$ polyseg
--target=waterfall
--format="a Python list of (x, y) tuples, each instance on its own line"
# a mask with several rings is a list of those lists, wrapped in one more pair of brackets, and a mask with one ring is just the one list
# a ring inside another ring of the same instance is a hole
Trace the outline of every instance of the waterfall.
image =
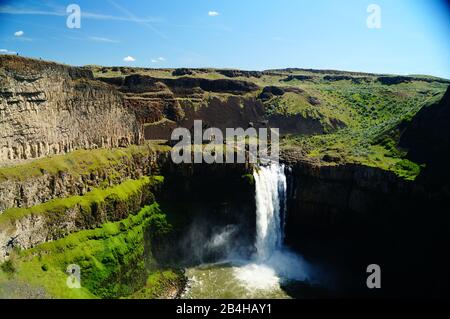
[(284, 171), (284, 166), (277, 163), (272, 163), (268, 166), (262, 166), (253, 173), (255, 181), (256, 221), (256, 253), (258, 261), (264, 261), (271, 257), (273, 253), (281, 249), (284, 237), (284, 227), (286, 207), (286, 190), (287, 186), (286, 177)]
[[(255, 242), (256, 254), (250, 255), (231, 254), (226, 261), (203, 268), (190, 269), (190, 287), (184, 295), (192, 298), (197, 293), (200, 298), (211, 297), (210, 293), (215, 294), (219, 293), (219, 298), (269, 298), (267, 297), (278, 298), (290, 297), (289, 292), (284, 290), (284, 282), (290, 285), (298, 281), (311, 283), (312, 268), (304, 261), (302, 257), (283, 245), (284, 239), (284, 227), (286, 220), (287, 183), (284, 164), (272, 163), (269, 165), (256, 168), (253, 173), (255, 184), (256, 221), (256, 235)], [(239, 247), (240, 243), (234, 241), (230, 236), (236, 229), (227, 227), (221, 232), (215, 235), (207, 245), (220, 246), (231, 240), (230, 244)], [(232, 272), (230, 276), (230, 265)]]
[[(226, 277), (226, 281), (212, 286), (213, 291), (225, 289), (227, 298), (232, 294), (244, 288), (244, 297), (249, 298), (256, 296), (261, 297), (274, 296), (279, 297), (278, 293), (285, 293), (282, 287), (282, 282), (303, 281), (309, 280), (308, 272), (310, 272), (308, 264), (298, 255), (283, 245), (284, 237), (284, 227), (286, 215), (287, 183), (284, 164), (272, 163), (267, 166), (262, 166), (254, 170), (253, 175), (255, 182), (256, 224), (256, 235), (255, 242), (256, 254), (252, 256), (245, 256), (244, 259), (228, 260), (232, 263), (233, 278)], [(202, 280), (193, 280), (193, 285), (199, 286), (202, 292), (201, 282), (213, 281), (218, 277), (218, 273), (208, 273)], [(217, 242), (228, 241), (226, 236), (219, 235)], [(227, 267), (220, 268), (223, 272)], [(237, 284), (237, 286), (228, 286), (231, 284)], [(212, 242), (216, 243), (216, 236)]]

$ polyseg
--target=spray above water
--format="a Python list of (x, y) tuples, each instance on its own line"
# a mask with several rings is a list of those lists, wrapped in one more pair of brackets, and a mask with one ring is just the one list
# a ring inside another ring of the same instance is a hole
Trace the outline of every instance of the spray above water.
[(272, 163), (267, 166), (262, 166), (255, 170), (253, 174), (255, 181), (256, 223), (256, 239), (255, 244), (256, 250), (256, 254), (251, 263), (235, 268), (235, 276), (249, 289), (272, 289), (285, 279), (296, 280), (302, 281), (307, 279), (305, 268), (306, 266), (301, 257), (291, 252), (283, 246), (284, 234), (284, 227), (286, 216), (286, 198), (287, 184), (284, 165)]
[[(229, 259), (223, 263), (188, 269), (188, 275), (191, 279), (190, 286), (184, 296), (188, 298), (197, 297), (214, 296), (218, 298), (289, 298), (289, 296), (282, 288), (283, 283), (290, 280), (299, 281), (304, 281), (308, 279), (307, 274), (309, 270), (303, 259), (283, 246), (284, 236), (284, 226), (286, 219), (286, 196), (287, 184), (284, 165), (272, 163), (267, 166), (261, 166), (253, 172), (255, 183), (256, 221), (256, 234), (255, 243), (256, 253), (249, 259)], [(209, 244), (221, 246), (230, 240), (230, 234), (234, 229), (226, 229), (214, 237)]]

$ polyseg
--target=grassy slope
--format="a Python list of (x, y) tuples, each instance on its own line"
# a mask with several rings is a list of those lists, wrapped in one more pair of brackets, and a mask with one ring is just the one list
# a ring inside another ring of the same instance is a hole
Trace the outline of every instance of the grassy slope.
[(184, 284), (184, 275), (179, 271), (175, 271), (171, 269), (165, 270), (157, 271), (148, 276), (146, 284), (143, 288), (131, 295), (127, 296), (127, 298), (132, 299), (148, 299), (163, 298), (163, 299), (172, 297), (172, 298), (178, 294), (180, 289)]
[[(314, 136), (286, 136), (282, 141), (282, 149), (288, 150), (301, 148), (311, 158), (320, 160), (326, 158), (326, 164), (345, 163), (359, 163), (392, 171), (405, 179), (414, 179), (420, 171), (419, 163), (412, 163), (405, 159), (408, 150), (398, 149), (397, 144), (402, 122), (406, 123), (423, 107), (440, 99), (450, 82), (437, 78), (419, 75), (411, 77), (409, 82), (391, 85), (385, 85), (377, 80), (381, 75), (351, 72), (305, 70), (295, 69), (291, 70), (269, 70), (260, 77), (237, 77), (233, 79), (255, 82), (262, 88), (266, 86), (292, 87), (302, 89), (301, 93), (288, 92), (281, 96), (276, 96), (265, 103), (266, 114), (281, 114), (287, 116), (300, 114), (304, 117), (319, 120), (325, 129), (325, 134)], [(95, 76), (125, 76), (134, 72), (162, 78), (173, 77), (171, 69), (124, 69), (116, 68), (114, 72), (109, 68), (92, 67)], [(214, 79), (227, 77), (212, 70), (208, 72), (193, 70), (194, 74), (189, 76)], [(310, 76), (308, 80), (294, 80), (287, 81), (287, 77), (293, 75)], [(352, 79), (330, 81), (326, 76), (346, 76)], [(310, 97), (319, 100), (319, 104), (310, 104)], [(204, 93), (205, 99), (212, 94)], [(257, 96), (260, 92), (249, 94)], [(214, 94), (220, 97), (226, 95)]]
[(106, 149), (84, 150), (77, 150), (67, 154), (59, 155), (55, 155), (39, 159), (14, 166), (6, 167), (0, 167), (0, 182), (8, 180), (24, 180), (33, 177), (41, 176), (48, 173), (53, 175), (64, 172), (70, 173), (75, 176), (87, 174), (100, 168), (108, 167), (119, 164), (136, 155), (147, 155), (151, 153), (160, 151), (164, 152), (169, 150), (169, 147), (150, 142), (139, 146), (134, 145), (127, 148)]
[[(414, 179), (420, 171), (419, 166), (404, 159), (408, 151), (397, 148), (397, 144), (401, 131), (401, 125), (409, 122), (421, 108), (437, 101), (442, 98), (446, 88), (446, 84), (417, 81), (388, 86), (375, 82), (357, 85), (348, 83), (350, 81), (340, 81), (329, 84), (306, 85), (306, 90), (312, 92), (325, 105), (317, 110), (325, 120), (331, 116), (344, 122), (346, 127), (328, 134), (313, 136), (294, 136), (284, 139), (284, 147), (289, 148), (300, 146), (308, 151), (310, 157), (320, 159), (327, 155), (331, 158), (331, 162), (354, 162), (393, 171), (398, 175), (407, 179)], [(290, 108), (299, 107), (299, 112), (303, 111), (300, 104), (294, 104)]]
[[(293, 150), (301, 148), (310, 158), (321, 160), (326, 157), (328, 165), (333, 165), (337, 163), (357, 163), (392, 171), (403, 178), (411, 180), (415, 178), (420, 171), (420, 163), (413, 163), (405, 159), (408, 151), (397, 148), (398, 139), (403, 125), (408, 123), (421, 108), (439, 101), (448, 87), (448, 83), (434, 82), (428, 82), (415, 79), (410, 82), (391, 85), (384, 85), (377, 81), (377, 75), (364, 75), (364, 80), (354, 84), (351, 80), (327, 81), (322, 77), (327, 75), (304, 71), (295, 71), (296, 74), (315, 76), (312, 80), (301, 81), (297, 80), (285, 81), (287, 74), (278, 76), (266, 76), (258, 80), (260, 85), (270, 85), (301, 88), (303, 92), (299, 94), (289, 93), (276, 97), (265, 103), (266, 109), (273, 113), (288, 115), (300, 114), (304, 117), (314, 118), (320, 121), (326, 130), (326, 134), (311, 136), (286, 136), (281, 140), (283, 150)], [(332, 124), (337, 120), (346, 126), (338, 129)], [(318, 100), (321, 104), (315, 105), (309, 103), (310, 96)], [(429, 77), (420, 76), (420, 78), (429, 79)], [(359, 75), (354, 78), (359, 79)]]
[[(149, 270), (145, 266), (152, 258), (145, 249), (149, 239), (146, 235), (147, 230), (150, 234), (150, 239), (170, 231), (170, 226), (166, 221), (166, 217), (160, 210), (158, 204), (154, 203), (150, 206), (146, 206), (138, 213), (118, 222), (108, 223), (99, 228), (77, 232), (57, 241), (45, 243), (24, 251), (19, 251), (12, 257), (7, 268), (4, 263), (0, 275), (0, 286), (5, 287), (8, 281), (25, 282), (29, 284), (31, 288), (43, 288), (50, 297), (63, 298), (89, 298), (104, 297), (111, 298), (129, 295), (144, 285)], [(69, 264), (78, 264), (81, 268), (81, 289), (69, 289), (66, 283), (68, 277), (66, 270)]]
[[(301, 88), (301, 93), (286, 93), (282, 96), (273, 98), (265, 103), (267, 114), (298, 115), (318, 119), (327, 130), (326, 134), (314, 136), (286, 136), (282, 141), (283, 149), (302, 148), (310, 158), (322, 159), (327, 156), (329, 165), (341, 162), (355, 162), (390, 170), (407, 179), (414, 179), (420, 170), (420, 166), (405, 159), (406, 150), (398, 149), (397, 142), (401, 129), (401, 124), (407, 122), (424, 106), (441, 98), (448, 84), (415, 80), (411, 82), (392, 85), (383, 85), (376, 81), (376, 75), (355, 74), (351, 76), (363, 76), (369, 80), (356, 84), (349, 80), (330, 82), (323, 79), (324, 73), (297, 70), (292, 72), (274, 71), (259, 78), (240, 77), (235, 79), (252, 81), (262, 87), (270, 85)], [(182, 276), (170, 270), (150, 272), (145, 264), (154, 263), (151, 256), (145, 254), (146, 229), (153, 236), (167, 232), (171, 227), (156, 203), (145, 207), (136, 214), (117, 222), (109, 222), (96, 229), (84, 230), (69, 235), (61, 239), (43, 244), (28, 250), (15, 252), (10, 260), (1, 266), (0, 277), (0, 295), (8, 293), (8, 282), (26, 283), (29, 289), (42, 289), (49, 297), (76, 298), (89, 298), (130, 296), (134, 298), (151, 298), (161, 296), (167, 288), (173, 288)], [(0, 168), (0, 182), (8, 180), (22, 180), (47, 174), (69, 173), (75, 176), (123, 163), (135, 155), (145, 155), (155, 151), (168, 151), (168, 147), (152, 144), (121, 149), (78, 150), (68, 154), (50, 157), (11, 167)], [(11, 209), (0, 216), (0, 225), (28, 214), (51, 214), (55, 211), (63, 211), (72, 205), (84, 205), (89, 208), (92, 202), (100, 202), (112, 195), (126, 200), (128, 195), (133, 193), (142, 181), (129, 181), (115, 187), (95, 190), (85, 195), (53, 200), (27, 209)], [(173, 77), (169, 70), (133, 70), (126, 73), (116, 70), (93, 67), (95, 76), (123, 76), (135, 71), (157, 77)], [(82, 289), (68, 289), (66, 266), (75, 263), (82, 267)], [(309, 75), (315, 78), (305, 81), (285, 81), (286, 77), (293, 74)], [(227, 77), (212, 71), (193, 75), (212, 79)], [(333, 120), (346, 124), (344, 128), (334, 130)], [(310, 103), (311, 96), (321, 102), (314, 105)], [(205, 96), (225, 96), (220, 94), (205, 93)]]
[(116, 205), (121, 202), (127, 203), (133, 195), (142, 193), (142, 188), (152, 186), (163, 181), (163, 176), (155, 176), (149, 177), (145, 176), (138, 180), (128, 180), (116, 186), (103, 189), (95, 189), (82, 196), (74, 196), (62, 198), (57, 198), (38, 205), (27, 208), (13, 208), (7, 209), (4, 213), (0, 215), (0, 230), (17, 220), (30, 215), (49, 215), (50, 218), (56, 218), (56, 216), (64, 214), (67, 210), (75, 206), (80, 206), (82, 211), (84, 211), (86, 215), (90, 215), (92, 207), (95, 206), (98, 210), (106, 200), (108, 200)]

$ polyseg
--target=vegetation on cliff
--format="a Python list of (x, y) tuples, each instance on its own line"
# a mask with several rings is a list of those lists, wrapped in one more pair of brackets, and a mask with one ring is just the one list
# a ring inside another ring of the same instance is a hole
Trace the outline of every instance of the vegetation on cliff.
[(95, 189), (82, 196), (75, 196), (63, 198), (59, 198), (28, 208), (10, 208), (0, 215), (0, 230), (9, 224), (13, 224), (17, 220), (29, 216), (45, 215), (46, 218), (51, 219), (64, 218), (64, 216), (70, 208), (78, 207), (81, 213), (80, 220), (77, 221), (77, 225), (92, 225), (99, 220), (118, 219), (113, 216), (122, 216), (137, 211), (143, 203), (150, 203), (154, 201), (154, 197), (152, 192), (163, 180), (163, 176), (145, 176), (137, 180), (128, 180), (114, 187), (103, 189)]
[(98, 170), (105, 169), (119, 165), (127, 165), (132, 157), (143, 156), (150, 156), (159, 152), (167, 152), (171, 148), (154, 142), (148, 142), (141, 145), (132, 145), (126, 148), (120, 148), (108, 149), (104, 148), (91, 150), (81, 149), (65, 154), (50, 156), (21, 164), (5, 167), (0, 167), (0, 182), (11, 180), (17, 180), (19, 181), (48, 174), (53, 175), (65, 173), (75, 176), (85, 175)]
[[(413, 163), (406, 159), (408, 151), (398, 146), (400, 136), (411, 120), (422, 108), (441, 99), (450, 82), (449, 80), (425, 76), (400, 76), (324, 70), (289, 69), (252, 72), (233, 70), (203, 69), (184, 69), (176, 70), (168, 69), (114, 68), (91, 66), (94, 77), (105, 79), (110, 78), (122, 78), (125, 83), (127, 78), (137, 74), (151, 78), (154, 83), (153, 89), (157, 90), (160, 83), (171, 83), (163, 88), (180, 102), (186, 117), (197, 117), (209, 126), (219, 125), (218, 112), (222, 115), (221, 121), (236, 126), (245, 126), (250, 122), (256, 126), (265, 121), (272, 127), (278, 127), (283, 136), (282, 141), (282, 151), (297, 151), (308, 159), (316, 160), (324, 165), (332, 165), (344, 163), (357, 163), (395, 172), (400, 177), (412, 180), (417, 176), (423, 163)], [(199, 87), (193, 91), (185, 86), (187, 79), (199, 79), (240, 81), (255, 84), (260, 88), (256, 91), (242, 92), (240, 97), (234, 96), (225, 91), (212, 90)], [(244, 107), (239, 113), (234, 108), (236, 98), (240, 99), (240, 104), (248, 106), (253, 103), (253, 111), (247, 111)], [(189, 123), (184, 117), (172, 125)], [(152, 127), (164, 123), (159, 116), (157, 122), (151, 123)], [(258, 114), (259, 102), (263, 107), (263, 114)], [(216, 107), (216, 100), (222, 101), (220, 107)]]
[(186, 281), (184, 274), (180, 271), (170, 269), (166, 270), (156, 271), (148, 276), (146, 284), (143, 288), (136, 292), (131, 295), (127, 296), (127, 298), (132, 299), (172, 299), (179, 296), (183, 289)]
[[(36, 289), (43, 288), (51, 297), (60, 298), (114, 298), (131, 294), (144, 286), (147, 276), (156, 269), (157, 263), (154, 259), (149, 248), (155, 238), (162, 236), (170, 232), (171, 227), (167, 222), (157, 203), (142, 208), (139, 213), (117, 222), (109, 222), (96, 229), (80, 231), (69, 235), (62, 239), (42, 244), (34, 248), (22, 251), (17, 251), (2, 269), (0, 276), (0, 285), (6, 287), (7, 281), (26, 282)], [(69, 275), (66, 271), (70, 264), (77, 264), (81, 269), (81, 289), (72, 289), (67, 286), (66, 282)], [(147, 286), (155, 284), (155, 290), (159, 289), (160, 281), (153, 283), (147, 281)], [(13, 268), (10, 272), (4, 270)]]
[[(254, 190), (254, 177), (246, 171), (240, 171), (231, 177), (229, 166), (220, 172), (199, 169), (204, 185), (193, 177), (190, 186), (169, 175), (171, 196), (158, 199), (154, 195), (164, 181), (157, 163), (161, 157), (167, 156), (171, 148), (156, 141), (126, 147), (93, 149), (92, 141), (86, 141), (91, 150), (58, 147), (58, 155), (43, 157), (46, 153), (35, 154), (39, 159), (30, 161), (28, 156), (16, 158), (18, 166), (0, 167), (0, 209), (5, 210), (0, 216), (0, 258), (9, 257), (0, 265), (0, 296), (75, 298), (147, 298), (176, 297), (184, 283), (184, 275), (177, 270), (161, 268), (152, 251), (163, 236), (181, 231), (193, 217), (186, 213), (187, 207), (210, 200), (216, 193), (230, 195), (229, 186), (238, 194), (240, 190)], [(193, 119), (201, 119), (208, 127), (280, 127), (282, 152), (300, 154), (295, 160), (309, 160), (328, 167), (341, 164), (356, 163), (394, 172), (403, 179), (414, 180), (425, 163), (419, 162), (422, 157), (408, 158), (409, 148), (398, 146), (402, 136), (420, 112), (441, 99), (450, 82), (444, 79), (420, 76), (392, 76), (349, 72), (290, 69), (255, 72), (232, 70), (198, 69), (164, 70), (89, 66), (83, 69), (19, 58), (1, 58), (0, 75), (20, 81), (30, 72), (38, 76), (60, 70), (68, 74), (75, 90), (88, 91), (98, 85), (113, 90), (119, 106), (135, 115), (139, 126), (155, 140), (168, 135), (175, 126), (190, 127)], [(73, 263), (81, 267), (81, 289), (70, 289), (67, 285), (67, 267)], [(8, 155), (27, 148), (29, 144), (21, 144), (15, 149), (5, 142)], [(181, 194), (191, 188), (188, 199), (179, 197), (173, 202), (173, 194)], [(2, 106), (8, 106), (12, 95), (6, 92)], [(232, 198), (220, 197), (221, 204), (238, 199), (237, 195)], [(209, 186), (226, 179), (219, 190)], [(245, 200), (243, 196), (239, 200), (240, 210)], [(36, 189), (27, 193), (29, 184)], [(411, 135), (421, 134), (419, 129)], [(186, 171), (178, 171), (185, 177)], [(168, 215), (162, 212), (158, 202)]]

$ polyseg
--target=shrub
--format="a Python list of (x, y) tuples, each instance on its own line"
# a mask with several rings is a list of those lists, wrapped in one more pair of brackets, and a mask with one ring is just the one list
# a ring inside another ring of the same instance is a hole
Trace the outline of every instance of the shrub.
[(6, 260), (0, 267), (2, 270), (4, 272), (8, 274), (12, 274), (16, 272), (16, 269), (12, 260), (10, 259), (8, 260)]

